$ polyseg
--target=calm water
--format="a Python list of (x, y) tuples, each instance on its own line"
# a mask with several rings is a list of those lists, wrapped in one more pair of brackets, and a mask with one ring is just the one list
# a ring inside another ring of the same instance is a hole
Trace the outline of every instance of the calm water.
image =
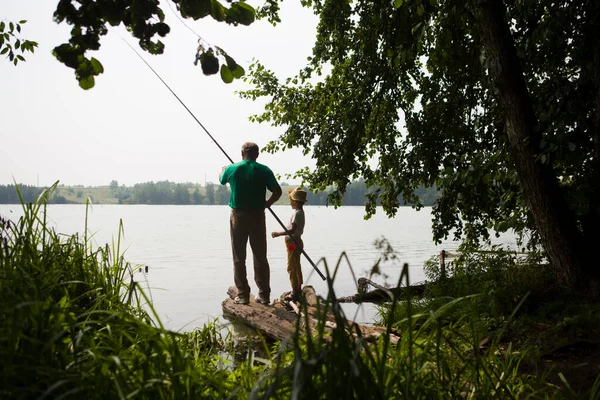
[[(133, 264), (148, 265), (149, 274), (138, 274), (137, 281), (147, 279), (156, 310), (167, 328), (177, 330), (190, 330), (222, 315), (221, 302), (227, 298), (226, 290), (233, 285), (233, 279), (229, 231), (229, 208), (225, 206), (154, 206), (132, 205), (93, 205), (89, 211), (88, 228), (98, 246), (117, 239), (119, 220), (123, 221), (125, 235), (122, 241), (126, 259)], [(447, 241), (438, 247), (431, 241), (431, 208), (416, 211), (408, 207), (401, 207), (394, 219), (387, 219), (381, 210), (370, 220), (364, 221), (364, 207), (343, 207), (338, 209), (316, 206), (305, 206), (306, 225), (303, 237), (306, 252), (316, 264), (323, 257), (333, 269), (342, 252), (346, 251), (356, 277), (364, 276), (377, 260), (379, 254), (373, 243), (377, 239), (385, 236), (399, 256), (401, 263), (409, 263), (411, 282), (424, 280), (423, 263), (442, 249), (451, 250), (457, 248), (457, 243)], [(85, 205), (52, 205), (48, 207), (48, 216), (57, 232), (68, 234), (83, 232), (85, 221)], [(271, 269), (272, 298), (290, 289), (286, 269), (286, 255), (282, 238), (273, 239), (268, 236), (268, 252)], [(348, 263), (343, 260), (334, 286), (338, 297), (354, 294), (356, 289)], [(376, 312), (372, 305), (359, 306), (350, 304), (345, 306), (347, 315), (360, 322), (371, 322)], [(302, 266), (306, 284), (313, 285), (319, 294), (326, 295), (326, 285), (303, 257)], [(16, 220), (23, 213), (20, 205), (0, 205), (0, 214)], [(385, 264), (382, 271), (390, 276), (389, 283), (396, 283), (400, 272), (401, 265)], [(274, 206), (273, 211), (286, 223), (292, 209), (288, 206)], [(281, 229), (267, 210), (267, 232)], [(255, 295), (251, 260), (248, 266), (250, 284)], [(501, 243), (515, 243), (511, 235), (500, 238)], [(324, 272), (324, 264), (318, 263), (319, 268)], [(375, 279), (383, 284), (383, 278)]]

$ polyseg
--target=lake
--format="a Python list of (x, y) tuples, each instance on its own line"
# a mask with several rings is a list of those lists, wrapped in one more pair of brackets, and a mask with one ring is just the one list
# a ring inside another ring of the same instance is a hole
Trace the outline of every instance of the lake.
[[(136, 273), (136, 281), (147, 281), (155, 307), (165, 327), (174, 330), (190, 330), (222, 316), (221, 303), (227, 296), (227, 289), (233, 285), (233, 270), (229, 234), (229, 206), (201, 206), (92, 205), (89, 210), (88, 227), (96, 244), (103, 245), (117, 240), (119, 221), (123, 220), (124, 236), (122, 243), (125, 259), (134, 264), (148, 266), (148, 274)], [(332, 270), (343, 252), (347, 253), (356, 278), (365, 276), (378, 259), (379, 252), (374, 245), (375, 240), (385, 237), (398, 255), (400, 263), (382, 264), (382, 272), (390, 277), (388, 284), (396, 284), (401, 270), (401, 263), (408, 263), (411, 282), (424, 281), (423, 265), (426, 260), (439, 253), (441, 249), (455, 250), (459, 243), (447, 241), (437, 247), (432, 241), (431, 224), (431, 207), (417, 211), (409, 207), (400, 207), (395, 218), (389, 220), (381, 209), (369, 220), (364, 220), (364, 208), (347, 206), (336, 209), (322, 206), (305, 206), (306, 225), (303, 237), (306, 252), (325, 274), (325, 266), (320, 260), (324, 258)], [(48, 205), (49, 222), (57, 232), (68, 234), (84, 231), (86, 206), (82, 205)], [(283, 237), (274, 239), (268, 236), (268, 255), (271, 267), (272, 299), (290, 290), (286, 267), (286, 256)], [(338, 297), (355, 294), (356, 290), (349, 264), (343, 260), (334, 285)], [(344, 308), (348, 317), (364, 323), (372, 322), (377, 310), (373, 305), (346, 304)], [(328, 290), (326, 285), (303, 256), (302, 263), (305, 284), (313, 286), (318, 294), (325, 296)], [(22, 213), (21, 205), (0, 205), (0, 215), (16, 220)], [(272, 209), (285, 224), (292, 210), (289, 206), (273, 206)], [(282, 229), (267, 210), (267, 232)], [(250, 250), (247, 274), (252, 291), (256, 295)], [(494, 242), (515, 245), (514, 236), (504, 235)], [(381, 285), (384, 279), (374, 277)]]

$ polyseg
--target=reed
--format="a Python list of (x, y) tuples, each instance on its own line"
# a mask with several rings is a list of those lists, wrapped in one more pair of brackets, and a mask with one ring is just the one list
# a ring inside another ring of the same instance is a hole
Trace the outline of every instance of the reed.
[(242, 384), (255, 375), (253, 369), (239, 368), (233, 372), (221, 355), (232, 339), (223, 335), (215, 322), (207, 324), (204, 328), (187, 333), (171, 332), (163, 328), (146, 295), (133, 280), (134, 267), (125, 261), (120, 249), (122, 226), (113, 245), (94, 249), (87, 231), (82, 237), (60, 235), (47, 227), (45, 203), (53, 187), (32, 204), (23, 204), (24, 215), (16, 224), (0, 217), (0, 398), (85, 398), (94, 399), (133, 398), (224, 398), (235, 391), (241, 395), (249, 385)]
[[(329, 284), (329, 294), (322, 304), (322, 314), (315, 335), (310, 335), (307, 309), (304, 323), (298, 325), (299, 334), (294, 337), (292, 349), (293, 357), (286, 356), (285, 350), (281, 348), (260, 392), (262, 397), (301, 399), (438, 399), (461, 398), (481, 399), (498, 398), (552, 398), (557, 388), (545, 383), (543, 376), (530, 376), (519, 372), (519, 366), (524, 354), (513, 351), (511, 346), (501, 348), (495, 340), (485, 349), (480, 346), (479, 333), (476, 328), (477, 316), (465, 316), (461, 321), (454, 321), (452, 312), (461, 302), (469, 301), (469, 297), (454, 299), (435, 310), (424, 313), (412, 312), (410, 296), (407, 302), (406, 317), (398, 321), (388, 319), (386, 331), (400, 333), (402, 339), (396, 344), (390, 343), (388, 335), (382, 335), (375, 344), (362, 337), (360, 331), (349, 325), (336, 297), (332, 283), (342, 260), (342, 254), (332, 273), (324, 260)], [(324, 313), (333, 313), (337, 327), (330, 335), (324, 334)], [(393, 316), (400, 303), (394, 301), (390, 307)], [(406, 265), (400, 279), (408, 280), (408, 269)]]

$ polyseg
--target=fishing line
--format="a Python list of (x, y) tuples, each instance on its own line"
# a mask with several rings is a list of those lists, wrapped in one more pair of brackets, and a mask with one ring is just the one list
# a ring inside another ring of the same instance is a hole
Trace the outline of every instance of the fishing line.
[[(115, 31), (119, 37), (123, 40), (146, 65), (173, 95), (200, 126), (232, 164), (235, 162), (232, 159), (221, 146), (194, 114), (171, 88), (152, 67), (141, 55), (138, 51), (125, 40), (119, 33)], [(326, 280), (326, 278), (302, 247), (299, 244), (291, 233), (272, 209), (269, 207), (267, 208), (280, 225), (301, 251), (310, 264), (323, 280)]]

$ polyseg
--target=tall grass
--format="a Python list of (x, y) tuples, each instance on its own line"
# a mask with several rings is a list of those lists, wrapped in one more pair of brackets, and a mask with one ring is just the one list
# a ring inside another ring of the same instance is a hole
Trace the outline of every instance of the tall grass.
[[(543, 377), (530, 376), (519, 373), (519, 365), (523, 356), (508, 346), (501, 348), (497, 342), (492, 342), (489, 348), (481, 349), (478, 331), (466, 329), (478, 317), (466, 315), (459, 321), (454, 321), (451, 311), (468, 298), (453, 299), (435, 310), (418, 314), (411, 309), (412, 299), (408, 297), (406, 317), (396, 322), (389, 318), (387, 325), (388, 335), (383, 335), (374, 343), (361, 336), (361, 331), (348, 324), (343, 311), (337, 302), (332, 283), (342, 260), (343, 254), (331, 275), (325, 262), (330, 292), (322, 305), (323, 313), (330, 312), (335, 316), (336, 328), (329, 334), (325, 333), (325, 317), (318, 318), (317, 334), (312, 336), (308, 332), (309, 319), (306, 305), (303, 313), (305, 321), (297, 327), (304, 334), (295, 336), (293, 343), (293, 358), (281, 349), (276, 357), (277, 361), (260, 393), (266, 397), (301, 399), (443, 399), (458, 398), (482, 399), (497, 398), (550, 398), (557, 389), (545, 383)], [(396, 332), (402, 339), (396, 344), (390, 342), (389, 332)], [(408, 266), (405, 264), (400, 281), (408, 281)], [(394, 314), (399, 303), (393, 301), (390, 312)]]
[(92, 398), (104, 399), (127, 398), (224, 398), (237, 389), (239, 393), (247, 393), (249, 385), (244, 380), (254, 372), (244, 367), (232, 372), (219, 356), (229, 341), (213, 323), (190, 333), (181, 334), (164, 330), (157, 316), (149, 314), (136, 299), (146, 303), (151, 314), (152, 308), (145, 295), (131, 278), (134, 269), (120, 254), (120, 234), (114, 245), (93, 249), (86, 231), (85, 237), (59, 235), (47, 227), (45, 201), (51, 190), (42, 195), (35, 204), (23, 204), (24, 216), (16, 223), (0, 218), (0, 398)]

